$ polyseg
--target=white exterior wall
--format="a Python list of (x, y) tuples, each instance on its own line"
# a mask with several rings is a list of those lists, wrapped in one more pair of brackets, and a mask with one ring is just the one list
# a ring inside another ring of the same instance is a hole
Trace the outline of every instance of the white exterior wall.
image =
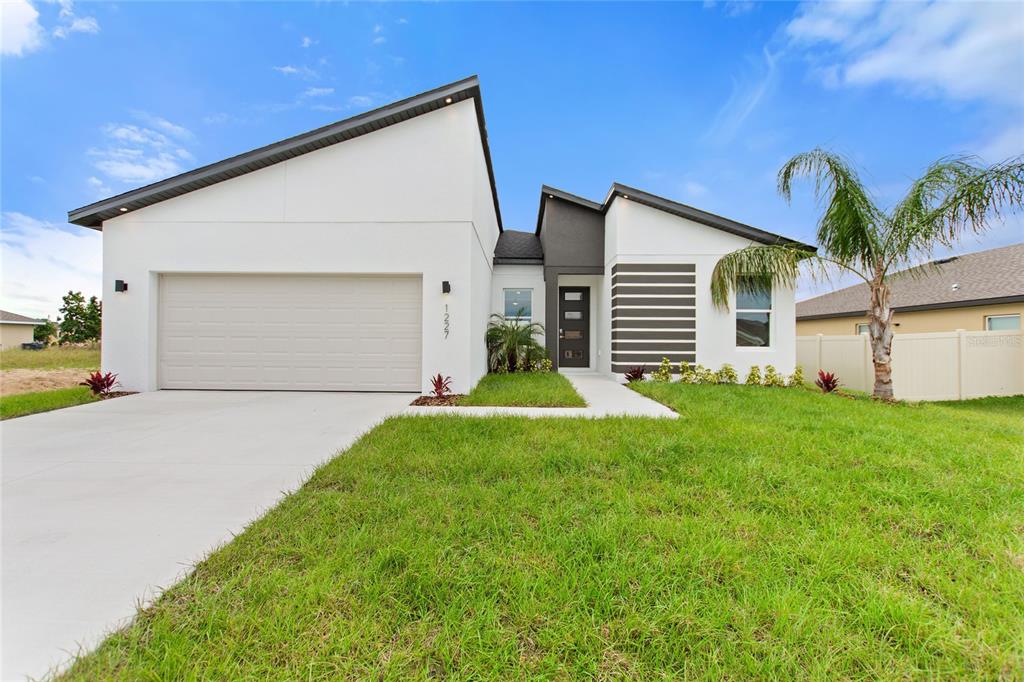
[[(610, 301), (611, 269), (617, 263), (694, 263), (696, 268), (696, 362), (715, 370), (725, 363), (732, 364), (742, 379), (752, 365), (773, 365), (782, 373), (791, 373), (795, 365), (795, 291), (791, 289), (774, 289), (771, 323), (771, 346), (767, 348), (738, 348), (735, 342), (735, 305), (727, 312), (713, 306), (710, 295), (710, 278), (715, 265), (722, 256), (754, 243), (741, 237), (618, 197), (613, 202), (606, 215), (604, 301)], [(606, 305), (601, 308), (602, 324), (599, 328), (600, 342), (610, 348), (610, 307)]]
[[(532, 289), (532, 321), (544, 325), (546, 308), (545, 293), (545, 285), (543, 275), (543, 265), (495, 265), (493, 269), (493, 275), (491, 283), (491, 298), (490, 313), (504, 314), (504, 289)], [(547, 329), (545, 333), (536, 337), (540, 344), (544, 346)]]
[[(429, 375), (440, 372), (453, 377), (453, 391), (467, 392), (482, 375), (486, 364), (481, 319), (487, 315), (490, 267), (497, 230), (493, 207), (480, 199), (480, 171), (490, 199), (473, 102), (466, 101), (294, 159), (105, 221), (104, 226), (104, 283), (103, 368), (117, 373), (125, 390), (156, 390), (158, 283), (160, 273), (209, 272), (215, 273), (418, 274), (423, 277), (423, 390), (429, 387)], [(129, 292), (113, 293), (114, 279), (127, 280)], [(442, 295), (441, 281), (452, 282), (452, 294)], [(445, 304), (450, 318), (448, 338), (444, 336)]]

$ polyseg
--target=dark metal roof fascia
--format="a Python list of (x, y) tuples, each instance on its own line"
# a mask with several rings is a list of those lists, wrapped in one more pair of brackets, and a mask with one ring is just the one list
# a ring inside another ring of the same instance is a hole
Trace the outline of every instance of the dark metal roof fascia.
[(478, 76), (467, 78), (311, 131), (307, 132), (87, 205), (68, 212), (68, 222), (86, 227), (101, 229), (103, 221), (123, 214), (122, 207), (131, 211), (242, 175), (318, 149), (354, 138), (447, 106), (445, 98), (452, 98), (452, 104), (468, 99), (474, 99), (480, 137), (488, 173), (499, 232), (503, 230), (495, 178), (488, 141)]
[[(1005, 304), (1009, 303), (1024, 302), (1024, 295), (1007, 296), (959, 301), (953, 301), (905, 306), (895, 306), (891, 308), (895, 312), (915, 312), (955, 308)], [(799, 321), (809, 321), (825, 319), (867, 316), (868, 312), (866, 309), (861, 311), (847, 311), (800, 316), (795, 317)]]

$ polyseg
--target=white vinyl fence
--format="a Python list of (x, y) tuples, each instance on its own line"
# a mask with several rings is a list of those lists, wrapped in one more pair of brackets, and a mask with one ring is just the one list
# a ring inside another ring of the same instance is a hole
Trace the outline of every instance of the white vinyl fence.
[[(1024, 331), (958, 331), (952, 332), (901, 334), (895, 335), (892, 348), (893, 387), (896, 398), (908, 400), (955, 400), (991, 396), (1024, 394)], [(797, 337), (796, 362), (803, 366), (807, 380), (812, 381), (820, 369), (837, 374), (842, 385), (855, 390), (872, 391), (874, 379), (868, 335), (834, 336), (817, 335)]]

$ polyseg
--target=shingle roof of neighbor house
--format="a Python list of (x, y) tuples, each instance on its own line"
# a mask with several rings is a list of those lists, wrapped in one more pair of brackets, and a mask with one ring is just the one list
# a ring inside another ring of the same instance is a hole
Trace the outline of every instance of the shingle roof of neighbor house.
[(499, 235), (494, 252), (494, 264), (526, 264), (530, 263), (541, 264), (543, 260), (543, 252), (539, 238), (535, 233), (531, 233), (512, 230), (506, 230)]
[[(904, 312), (1020, 301), (1024, 301), (1024, 243), (1005, 247), (937, 260), (928, 265), (915, 267), (890, 277), (892, 295), (891, 304), (894, 309)], [(797, 303), (796, 308), (797, 319), (819, 319), (831, 317), (859, 316), (866, 313), (869, 297), (867, 284), (863, 283)]]
[(619, 183), (613, 183), (603, 203), (598, 203), (546, 185), (542, 186), (538, 218), (535, 233), (540, 235), (545, 207), (548, 200), (563, 200), (605, 214), (615, 198), (620, 197), (638, 203), (764, 244), (785, 244), (812, 251), (816, 250), (815, 247), (699, 209)]
[(30, 324), (37, 325), (42, 324), (46, 321), (41, 319), (32, 318), (6, 311), (0, 310), (0, 323)]
[(254, 171), (321, 148), (351, 139), (467, 99), (474, 100), (481, 139), (499, 231), (503, 229), (485, 123), (479, 81), (475, 75), (467, 78), (329, 125), (205, 166), (69, 211), (68, 220), (73, 224), (100, 229), (104, 220)]

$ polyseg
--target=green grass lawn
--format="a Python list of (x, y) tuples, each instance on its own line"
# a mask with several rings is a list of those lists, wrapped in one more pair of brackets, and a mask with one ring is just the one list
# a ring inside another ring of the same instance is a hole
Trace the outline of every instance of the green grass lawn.
[(0, 369), (71, 369), (78, 368), (92, 370), (98, 370), (100, 366), (100, 351), (99, 347), (91, 348), (81, 348), (52, 346), (42, 350), (36, 351), (23, 350), (19, 348), (0, 351)]
[(536, 407), (585, 407), (586, 403), (578, 394), (568, 379), (556, 372), (539, 373), (491, 374), (485, 376), (468, 395), (463, 398), (458, 404), (468, 406), (513, 406)]
[(63, 408), (95, 401), (97, 399), (86, 386), (4, 396), (0, 396), (0, 420)]
[(640, 388), (682, 412), (681, 420), (407, 417), (390, 419), (319, 470), (306, 485), (198, 566), (194, 572), (68, 672), (71, 679), (592, 678), (822, 679), (1015, 678), (1024, 667), (1024, 431), (1019, 399), (993, 401), (966, 409), (937, 405), (891, 405), (787, 389), (649, 384)]

